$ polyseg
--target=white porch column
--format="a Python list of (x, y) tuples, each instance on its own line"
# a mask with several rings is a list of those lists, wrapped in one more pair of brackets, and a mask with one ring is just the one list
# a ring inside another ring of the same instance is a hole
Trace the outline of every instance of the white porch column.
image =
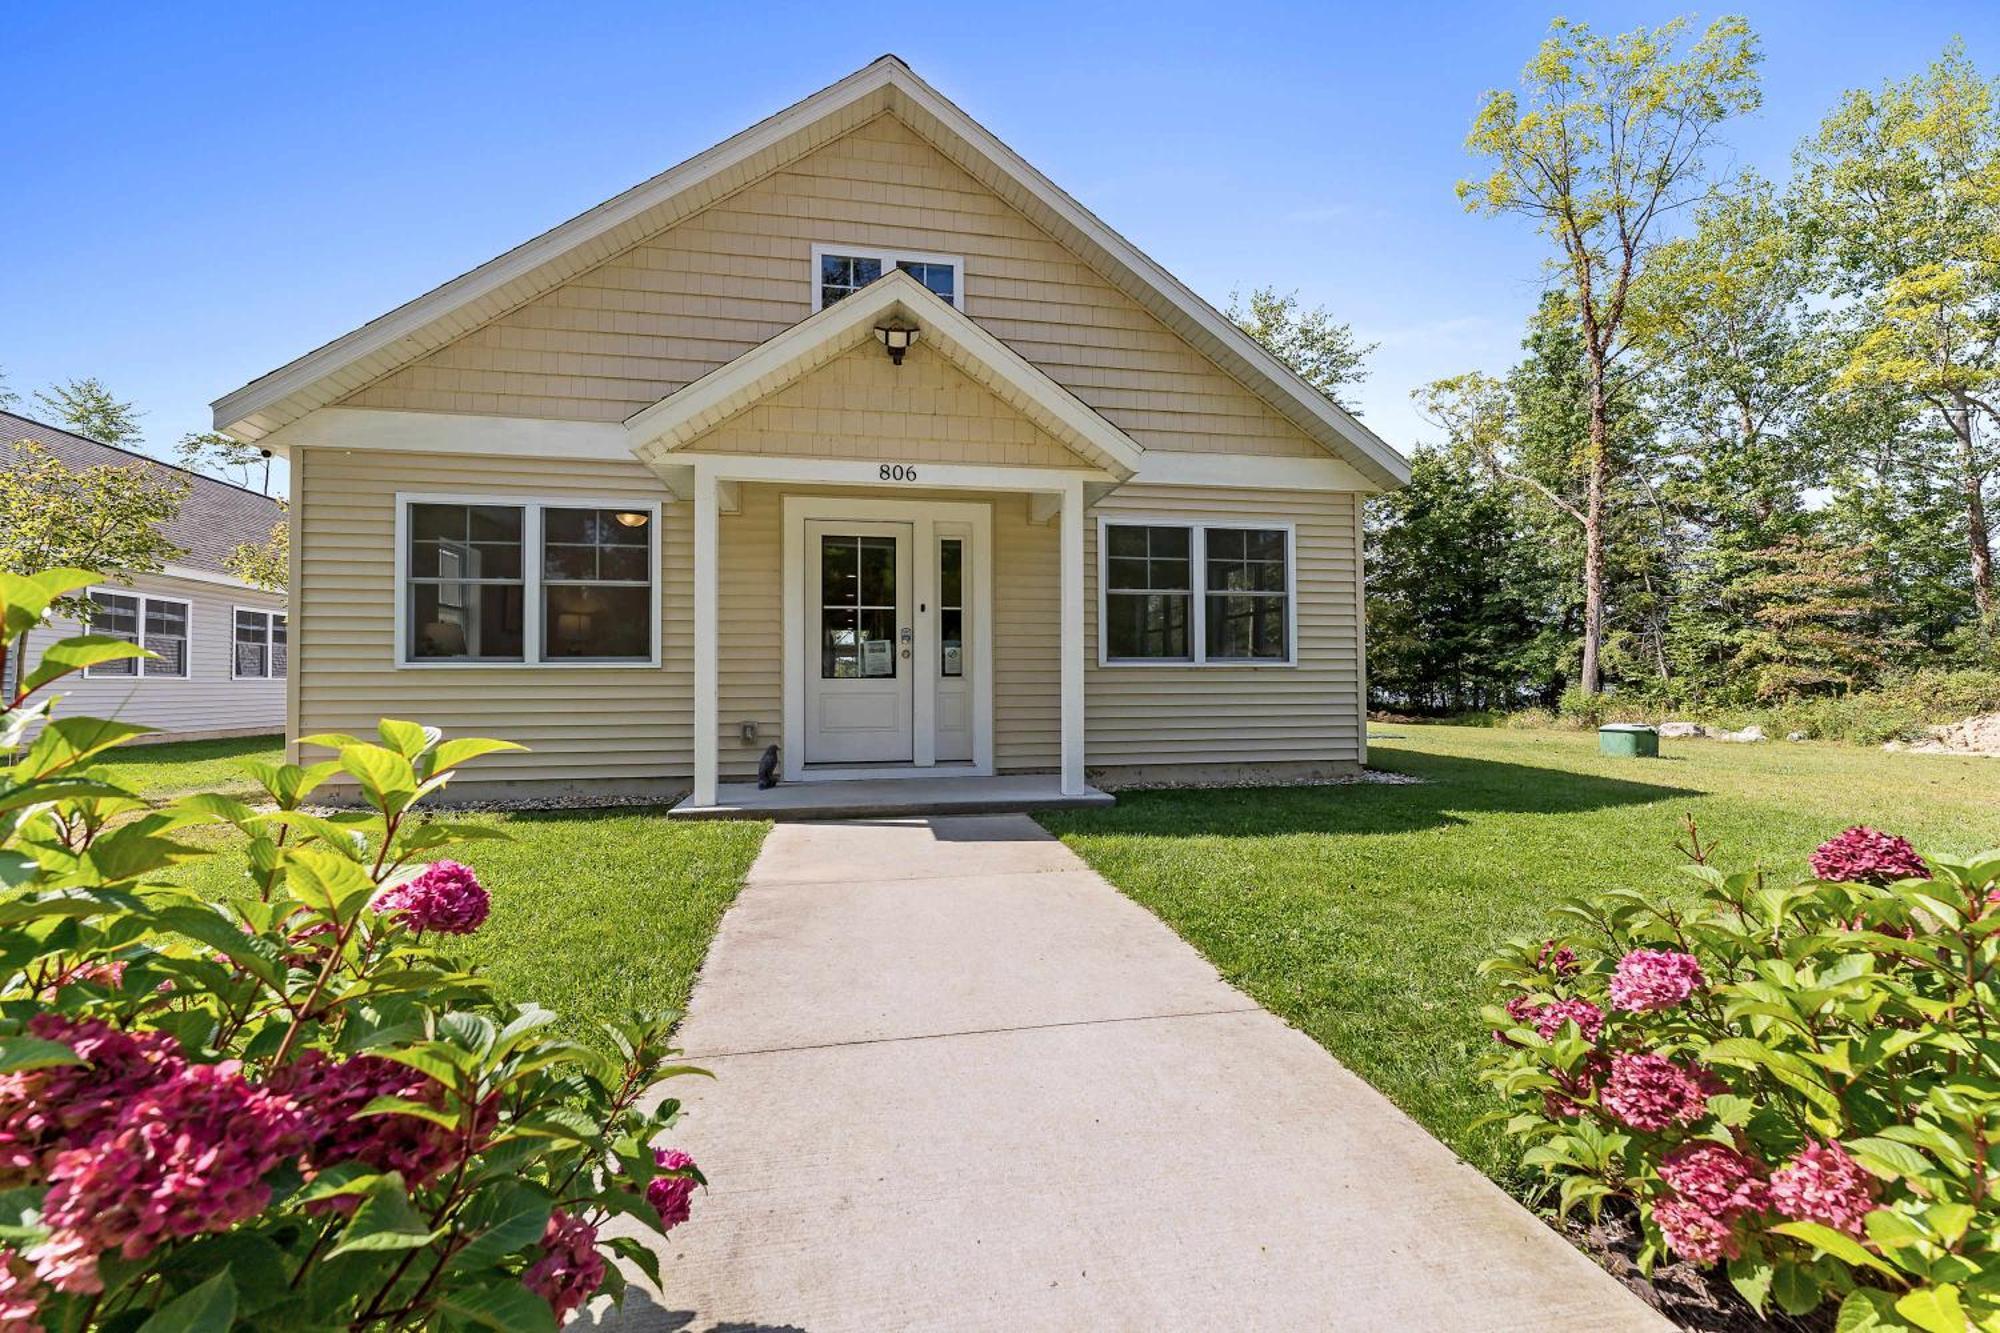
[(1061, 697), (1060, 754), (1061, 793), (1066, 796), (1079, 796), (1085, 792), (1085, 736), (1084, 529), (1084, 501), (1082, 480), (1069, 480), (1061, 493), (1060, 537), (1061, 647), (1060, 686)]
[(693, 747), (694, 775), (692, 803), (697, 806), (711, 806), (717, 803), (719, 748), (718, 652), (719, 648), (718, 526), (719, 522), (718, 484), (711, 465), (698, 460), (694, 474), (693, 573), (694, 626), (693, 631)]

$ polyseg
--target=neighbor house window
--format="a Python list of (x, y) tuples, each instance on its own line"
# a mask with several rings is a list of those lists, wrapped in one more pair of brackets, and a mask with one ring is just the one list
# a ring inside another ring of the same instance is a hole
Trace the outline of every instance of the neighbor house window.
[(818, 244), (813, 249), (814, 310), (829, 306), (894, 271), (904, 271), (949, 304), (958, 305), (962, 261), (957, 258)]
[(99, 589), (88, 594), (97, 609), (89, 618), (89, 631), (140, 645), (157, 656), (149, 659), (126, 659), (98, 664), (86, 669), (86, 677), (188, 678), (191, 605), (185, 600)]
[(1248, 524), (1191, 525), (1104, 523), (1101, 528), (1100, 657), (1105, 663), (1288, 664), (1293, 660), (1292, 623), (1294, 588), (1291, 528)]
[(287, 671), (288, 645), (288, 626), (286, 613), (265, 610), (236, 608), (234, 612), (233, 675), (235, 679), (283, 679)]
[(402, 661), (414, 664), (650, 663), (655, 660), (658, 617), (656, 585), (658, 510), (656, 505), (621, 506), (557, 502), (412, 500), (405, 503), (401, 558), (404, 595)]

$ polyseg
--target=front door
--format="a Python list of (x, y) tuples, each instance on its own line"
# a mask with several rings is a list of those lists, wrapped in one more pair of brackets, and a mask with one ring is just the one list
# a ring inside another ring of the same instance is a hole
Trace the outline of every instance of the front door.
[(912, 524), (814, 519), (805, 523), (807, 620), (817, 639), (805, 660), (805, 762), (809, 764), (909, 763), (913, 761), (914, 633), (911, 600)]

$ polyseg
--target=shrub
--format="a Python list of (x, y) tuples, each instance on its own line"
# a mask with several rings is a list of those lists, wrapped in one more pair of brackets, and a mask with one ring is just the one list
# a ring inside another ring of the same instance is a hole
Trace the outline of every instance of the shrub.
[(1900, 838), (1857, 827), (1814, 852), (1810, 879), (1781, 884), (1754, 870), (1726, 874), (1712, 866), (1690, 824), (1697, 893), (1690, 902), (1622, 892), (1561, 909), (1570, 935), (1517, 943), (1482, 967), (1500, 992), (1485, 1014), (1498, 1039), (1483, 1076), (1516, 1106), (1508, 1128), (1530, 1145), (1523, 1157), (1563, 1212), (1620, 1198), (1636, 1206), (1643, 1225), (1642, 1269), (1667, 1256), (1725, 1266), (1730, 1283), (1762, 1314), (1772, 1303), (1794, 1315), (1837, 1301), (1840, 1329), (1964, 1330), (2000, 1328), (2000, 974), (2000, 850), (1967, 861), (1920, 855)]
[[(52, 645), (1, 712), (0, 871), (0, 1329), (550, 1329), (599, 1290), (622, 1291), (616, 1255), (658, 1278), (657, 1260), (639, 1241), (598, 1231), (616, 1213), (660, 1233), (685, 1218), (699, 1171), (687, 1156), (651, 1143), (676, 1120), (678, 1102), (641, 1105), (656, 1081), (690, 1071), (671, 1062), (670, 1015), (637, 1015), (607, 1032), (610, 1054), (550, 1036), (548, 1011), (504, 1002), (438, 947), (487, 923), (488, 895), (470, 870), (436, 854), (501, 832), (417, 813), (466, 761), (513, 746), (385, 719), (377, 742), (344, 735), (309, 738), (338, 757), (311, 765), (245, 764), (269, 799), (264, 808), (203, 794), (155, 810), (103, 779), (99, 759), (144, 728), (89, 718), (56, 718), (31, 694), (86, 665), (143, 655), (134, 645), (87, 635)], [(164, 871), (207, 854), (180, 836), (205, 825), (234, 829), (245, 878), (231, 901), (211, 904), (165, 881)], [(76, 570), (28, 578), (0, 575), (0, 662), (54, 600), (92, 580)], [(351, 781), (366, 809), (316, 815), (302, 803), (336, 775)]]

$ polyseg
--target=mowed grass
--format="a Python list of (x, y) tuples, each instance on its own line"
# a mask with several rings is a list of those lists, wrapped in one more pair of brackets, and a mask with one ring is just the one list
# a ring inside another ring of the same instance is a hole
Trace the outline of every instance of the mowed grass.
[[(722, 914), (733, 899), (769, 825), (745, 822), (668, 822), (664, 808), (630, 807), (618, 809), (464, 814), (441, 812), (437, 817), (501, 828), (509, 841), (474, 841), (441, 853), (472, 866), (493, 897), (492, 915), (479, 932), (450, 942), (449, 953), (461, 963), (476, 966), (507, 1000), (539, 1003), (561, 1015), (561, 1029), (581, 1039), (594, 1039), (597, 1022), (636, 1009), (681, 1009)], [(240, 757), (281, 758), (267, 739), (261, 748), (221, 753), (205, 747), (238, 743), (200, 742), (129, 749), (113, 768), (128, 786), (158, 800), (190, 791), (221, 790), (243, 798), (256, 790), (233, 765)], [(176, 868), (173, 877), (215, 898), (250, 892), (234, 829), (195, 829), (180, 837), (214, 848), (220, 854)]]
[(1397, 724), (1373, 729), (1370, 765), (1423, 778), (1424, 784), (1126, 793), (1112, 810), (1051, 813), (1041, 821), (1116, 885), (1161, 916), (1255, 999), (1301, 1028), (1470, 1161), (1504, 1183), (1515, 1183), (1516, 1151), (1495, 1126), (1475, 1123), (1500, 1106), (1474, 1075), (1491, 1038), (1476, 1016), (1486, 994), (1475, 968), (1505, 939), (1547, 932), (1561, 899), (1616, 888), (1685, 892), (1679, 818), (1692, 814), (1728, 869), (1759, 863), (1790, 875), (1821, 840), (1858, 821), (1905, 834), (1921, 848), (1960, 854), (2000, 845), (2000, 760), (1890, 754), (1839, 745), (1666, 741), (1660, 761), (1601, 759), (1593, 735)]
[(283, 737), (273, 735), (126, 746), (111, 752), (111, 761), (105, 765), (110, 780), (139, 795), (158, 800), (195, 792), (215, 792), (241, 798), (256, 794), (259, 788), (240, 768), (244, 760), (259, 760), (272, 763), (283, 762)]

